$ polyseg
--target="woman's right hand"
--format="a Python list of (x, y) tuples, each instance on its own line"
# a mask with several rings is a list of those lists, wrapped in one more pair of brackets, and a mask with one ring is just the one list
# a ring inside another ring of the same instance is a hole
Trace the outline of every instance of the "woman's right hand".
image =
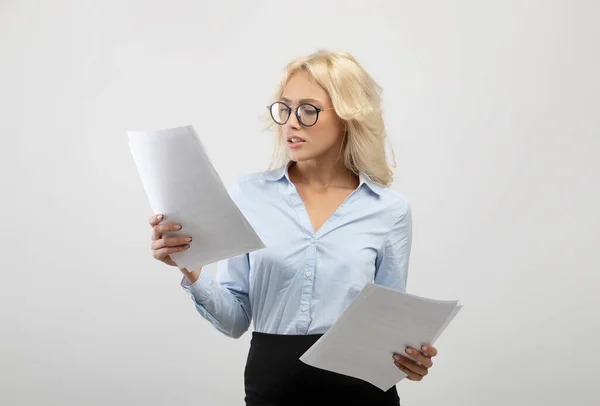
[(164, 219), (164, 215), (159, 215), (150, 216), (149, 223), (152, 228), (151, 238), (152, 240), (151, 246), (153, 257), (158, 260), (170, 266), (178, 266), (169, 255), (171, 254), (187, 250), (190, 247), (191, 237), (187, 236), (175, 237), (167, 237), (163, 238), (163, 234), (169, 232), (176, 232), (181, 230), (181, 225), (176, 223), (169, 223), (159, 224)]

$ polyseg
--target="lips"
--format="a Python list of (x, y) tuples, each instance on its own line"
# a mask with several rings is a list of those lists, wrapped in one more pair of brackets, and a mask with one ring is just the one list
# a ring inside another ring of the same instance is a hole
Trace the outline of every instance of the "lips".
[(290, 143), (294, 143), (292, 144), (298, 143), (305, 142), (305, 141), (302, 137), (296, 136), (288, 136), (287, 138), (287, 142)]

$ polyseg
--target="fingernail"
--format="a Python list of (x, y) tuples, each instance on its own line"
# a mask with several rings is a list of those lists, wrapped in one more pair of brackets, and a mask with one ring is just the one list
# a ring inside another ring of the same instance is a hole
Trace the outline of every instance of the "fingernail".
[(409, 348), (407, 348), (406, 351), (407, 353), (411, 354), (413, 351)]
[(175, 228), (179, 230), (180, 229), (183, 227), (180, 225), (176, 225)]
[(393, 358), (398, 361), (400, 360), (400, 356), (398, 355), (394, 355)]
[(158, 220), (162, 220), (164, 216), (161, 214), (162, 215), (158, 215), (157, 218)]
[(192, 240), (192, 238), (191, 237), (187, 237), (186, 240), (187, 242), (191, 242)]
[(428, 348), (424, 345), (420, 348), (424, 351), (428, 350), (426, 349)]

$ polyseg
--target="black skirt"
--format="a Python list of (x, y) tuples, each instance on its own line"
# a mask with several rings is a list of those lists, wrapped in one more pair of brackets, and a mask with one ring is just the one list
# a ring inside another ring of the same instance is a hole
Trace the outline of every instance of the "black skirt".
[(322, 335), (282, 335), (253, 332), (247, 362), (244, 373), (246, 406), (340, 405), (397, 406), (401, 404), (395, 386), (387, 391), (383, 391), (375, 386), (363, 380), (310, 366), (299, 360), (302, 354), (319, 339)]

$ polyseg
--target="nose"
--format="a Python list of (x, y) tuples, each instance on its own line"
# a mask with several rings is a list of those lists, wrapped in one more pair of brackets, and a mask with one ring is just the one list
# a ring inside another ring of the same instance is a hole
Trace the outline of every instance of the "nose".
[(290, 113), (290, 118), (289, 116), (288, 120), (285, 125), (289, 129), (294, 130), (298, 130), (302, 127), (301, 126), (296, 115), (293, 109)]

